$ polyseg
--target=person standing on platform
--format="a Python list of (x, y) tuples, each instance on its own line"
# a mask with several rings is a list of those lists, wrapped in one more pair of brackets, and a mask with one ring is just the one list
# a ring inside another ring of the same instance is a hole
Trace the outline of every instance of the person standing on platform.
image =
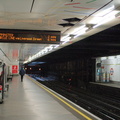
[(25, 71), (23, 67), (20, 69), (19, 75), (20, 73), (21, 78), (21, 82), (23, 82), (23, 76), (25, 75)]

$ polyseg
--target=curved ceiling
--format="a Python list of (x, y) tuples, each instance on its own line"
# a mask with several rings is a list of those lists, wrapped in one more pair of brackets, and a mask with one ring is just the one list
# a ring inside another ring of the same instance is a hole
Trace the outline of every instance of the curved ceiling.
[[(106, 9), (112, 7), (113, 5), (115, 10), (120, 10), (120, 1), (118, 0), (89, 0), (0, 0), (0, 29), (15, 29), (36, 30), (49, 30), (60, 31), (61, 33), (61, 38), (67, 34), (72, 30), (72, 31), (77, 27), (82, 24), (90, 25), (93, 23), (89, 22), (95, 17), (104, 17), (98, 13), (100, 13)], [(46, 47), (50, 45), (46, 44), (42, 44), (12, 43), (0, 43), (0, 47), (11, 61), (17, 61), (15, 60), (22, 61), (22, 62), (26, 60), (30, 57), (34, 55)], [(63, 45), (61, 43), (59, 49), (78, 41), (79, 41), (99, 32), (116, 25), (120, 23), (120, 19), (118, 18), (108, 24), (87, 32), (88, 33), (81, 37), (79, 37), (68, 43)], [(81, 21), (66, 21), (66, 19), (70, 19), (68, 18), (77, 18)], [(70, 26), (64, 27), (58, 24), (63, 24), (66, 23), (70, 23), (74, 26)], [(79, 52), (79, 47), (78, 50)]]

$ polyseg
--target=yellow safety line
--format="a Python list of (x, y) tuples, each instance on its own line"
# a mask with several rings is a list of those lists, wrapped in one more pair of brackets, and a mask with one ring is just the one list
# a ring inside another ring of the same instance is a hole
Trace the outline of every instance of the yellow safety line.
[(39, 83), (33, 80), (32, 79), (33, 82), (42, 88), (55, 97), (61, 101), (69, 107), (75, 111), (82, 116), (88, 120), (93, 120), (91, 118), (87, 116), (83, 113), (78, 110), (65, 101), (58, 96), (54, 94), (54, 93), (47, 89)]

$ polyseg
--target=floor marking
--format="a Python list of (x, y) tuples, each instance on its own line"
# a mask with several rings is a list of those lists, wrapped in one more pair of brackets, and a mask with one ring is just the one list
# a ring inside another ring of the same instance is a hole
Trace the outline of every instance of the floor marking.
[(49, 93), (58, 99), (72, 109), (82, 116), (88, 120), (93, 120), (91, 118), (87, 116), (83, 113), (78, 110), (72, 106), (64, 100), (60, 98), (60, 97), (56, 95), (52, 92), (39, 83), (37, 81), (33, 80), (32, 81), (40, 87), (42, 88)]

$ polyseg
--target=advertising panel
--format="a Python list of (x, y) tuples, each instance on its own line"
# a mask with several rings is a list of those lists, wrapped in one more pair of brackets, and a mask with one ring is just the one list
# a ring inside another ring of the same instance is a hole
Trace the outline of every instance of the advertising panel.
[(18, 65), (12, 65), (12, 74), (18, 74)]

